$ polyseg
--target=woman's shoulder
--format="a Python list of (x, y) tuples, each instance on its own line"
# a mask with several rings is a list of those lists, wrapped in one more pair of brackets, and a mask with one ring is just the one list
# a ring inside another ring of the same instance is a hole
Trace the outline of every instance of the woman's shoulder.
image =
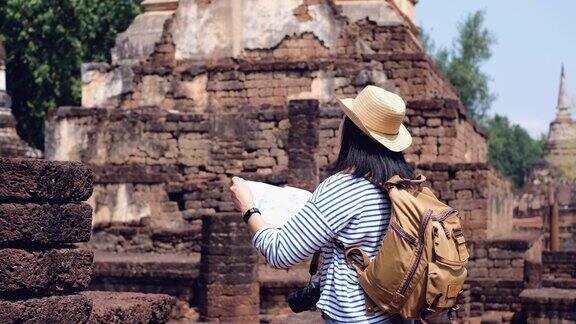
[(319, 185), (314, 192), (312, 196), (314, 200), (321, 200), (327, 196), (331, 196), (338, 195), (344, 191), (348, 191), (352, 190), (356, 187), (366, 186), (372, 184), (364, 178), (354, 176), (350, 174), (344, 173), (336, 173), (323, 180)]

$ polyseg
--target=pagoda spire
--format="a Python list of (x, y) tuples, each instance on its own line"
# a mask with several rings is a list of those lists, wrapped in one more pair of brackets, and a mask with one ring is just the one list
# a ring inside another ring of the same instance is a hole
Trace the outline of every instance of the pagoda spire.
[(570, 104), (568, 96), (566, 82), (565, 77), (564, 66), (562, 63), (561, 71), (560, 84), (558, 97), (557, 114), (556, 119), (570, 119), (570, 114), (569, 110)]

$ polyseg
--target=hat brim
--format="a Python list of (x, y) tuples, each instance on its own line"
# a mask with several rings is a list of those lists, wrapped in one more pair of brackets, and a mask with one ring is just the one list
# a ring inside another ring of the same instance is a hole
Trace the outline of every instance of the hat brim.
[(340, 99), (341, 107), (346, 116), (350, 118), (354, 123), (357, 126), (364, 132), (372, 138), (390, 150), (396, 152), (402, 151), (408, 148), (412, 142), (412, 137), (406, 127), (401, 123), (398, 134), (392, 135), (385, 134), (368, 129), (362, 122), (361, 120), (351, 108), (354, 101), (353, 98)]

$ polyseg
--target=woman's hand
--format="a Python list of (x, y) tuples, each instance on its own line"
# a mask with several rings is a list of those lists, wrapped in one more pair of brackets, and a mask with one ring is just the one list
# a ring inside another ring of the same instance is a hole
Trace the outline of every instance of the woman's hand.
[(244, 179), (237, 177), (232, 177), (232, 185), (230, 189), (232, 193), (232, 199), (235, 206), (243, 215), (250, 208), (254, 207), (253, 195), (249, 188)]

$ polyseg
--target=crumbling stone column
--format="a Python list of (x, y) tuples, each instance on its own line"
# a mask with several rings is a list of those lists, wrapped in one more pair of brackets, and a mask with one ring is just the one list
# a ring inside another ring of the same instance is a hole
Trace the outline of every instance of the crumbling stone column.
[(79, 163), (38, 160), (0, 158), (0, 323), (88, 323), (92, 324), (109, 323), (166, 323), (176, 300), (168, 295), (151, 294), (104, 292), (81, 292), (88, 288), (92, 271), (93, 252), (87, 247), (75, 247), (72, 243), (87, 242), (91, 237), (92, 207), (84, 202), (91, 196), (93, 188), (93, 175), (88, 167)]
[(318, 155), (319, 137), (319, 104), (317, 100), (290, 100), (288, 108), (290, 126), (287, 145), (288, 159), (288, 185), (313, 191), (318, 184), (319, 180)]
[(49, 162), (38, 160), (13, 160), (0, 158), (0, 323), (34, 322), (39, 323), (85, 323), (89, 318), (93, 306), (87, 297), (75, 293), (87, 288), (90, 280), (93, 253), (88, 249), (72, 247), (70, 243), (85, 242), (90, 238), (92, 210), (90, 206), (82, 202), (92, 194), (92, 174), (88, 168), (78, 163)]
[(251, 243), (251, 234), (238, 213), (229, 213), (203, 217), (203, 240), (199, 282), (199, 306), (201, 321), (218, 321), (228, 323), (255, 323), (259, 322), (260, 303), (259, 290), (256, 273), (257, 255)]

